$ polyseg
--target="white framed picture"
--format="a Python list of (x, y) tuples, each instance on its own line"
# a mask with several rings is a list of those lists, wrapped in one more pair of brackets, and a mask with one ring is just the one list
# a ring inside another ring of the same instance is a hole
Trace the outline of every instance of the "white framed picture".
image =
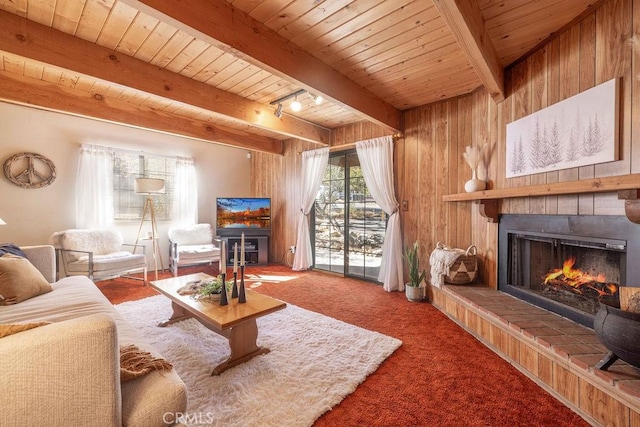
[(508, 178), (613, 161), (618, 159), (618, 108), (619, 104), (618, 93), (619, 79), (615, 78), (508, 124), (506, 131), (506, 177)]

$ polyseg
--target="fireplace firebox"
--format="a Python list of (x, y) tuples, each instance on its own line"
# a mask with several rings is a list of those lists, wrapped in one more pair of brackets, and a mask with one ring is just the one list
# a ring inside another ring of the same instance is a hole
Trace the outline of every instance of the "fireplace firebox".
[(640, 226), (631, 222), (624, 216), (573, 216), (551, 215), (503, 215), (500, 220), (498, 250), (499, 256), (498, 289), (592, 328), (595, 315), (599, 308), (600, 301), (617, 306), (619, 298), (618, 291), (619, 286), (640, 286)]

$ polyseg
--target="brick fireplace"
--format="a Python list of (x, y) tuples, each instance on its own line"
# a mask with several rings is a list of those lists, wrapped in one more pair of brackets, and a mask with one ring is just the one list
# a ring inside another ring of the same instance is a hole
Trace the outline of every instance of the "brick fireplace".
[[(580, 312), (588, 321), (577, 323), (567, 317), (564, 305), (541, 294), (539, 289), (529, 289), (531, 282), (518, 288), (523, 297), (495, 289), (487, 283), (478, 283), (471, 285), (446, 285), (441, 288), (431, 287), (430, 299), (437, 308), (535, 382), (586, 419), (592, 425), (640, 426), (640, 369), (618, 360), (605, 372), (594, 367), (605, 355), (607, 350), (599, 341), (593, 330), (584, 324), (592, 321), (592, 315), (582, 309), (568, 308), (568, 312)], [(500, 215), (499, 246), (504, 235), (522, 235), (527, 237), (517, 250), (526, 252), (533, 264), (513, 277), (535, 277), (538, 270), (554, 270), (556, 265), (543, 264), (541, 253), (552, 247), (553, 260), (564, 260), (566, 255), (577, 257), (574, 266), (579, 266), (577, 250), (586, 250), (586, 262), (580, 257), (580, 264), (591, 264), (610, 248), (614, 254), (603, 257), (612, 271), (608, 280), (630, 285), (638, 283), (638, 274), (633, 267), (638, 263), (640, 225), (633, 224), (627, 217), (583, 217), (576, 222), (576, 216)], [(501, 259), (498, 268), (499, 280), (506, 272), (505, 262)], [(551, 310), (544, 307), (546, 303), (555, 306)], [(599, 239), (610, 240), (609, 247), (604, 243)], [(505, 249), (500, 248), (498, 256), (505, 253)], [(517, 216), (521, 220), (511, 223)], [(540, 240), (542, 247), (535, 248)]]
[(502, 215), (499, 227), (498, 250), (498, 290), (514, 296), (591, 328), (601, 300), (615, 305), (618, 300), (618, 286), (640, 286), (640, 269), (634, 267), (640, 265), (640, 226), (631, 222), (624, 216), (574, 216), (552, 215)]

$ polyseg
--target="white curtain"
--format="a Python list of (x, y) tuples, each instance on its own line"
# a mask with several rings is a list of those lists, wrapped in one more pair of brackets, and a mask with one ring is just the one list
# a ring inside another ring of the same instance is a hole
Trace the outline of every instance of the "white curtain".
[(328, 162), (329, 154), (329, 147), (314, 150), (302, 152), (302, 173), (301, 200), (301, 207), (298, 219), (296, 251), (294, 255), (293, 270), (305, 270), (313, 265), (313, 261), (308, 216), (318, 193)]
[(114, 225), (113, 180), (113, 152), (110, 148), (91, 144), (82, 144), (80, 151), (80, 156), (76, 184), (76, 228), (106, 228)]
[(402, 246), (400, 222), (398, 211), (399, 206), (395, 196), (393, 174), (393, 137), (389, 136), (356, 143), (356, 149), (366, 185), (374, 200), (389, 216), (382, 252), (381, 266), (378, 280), (383, 283), (383, 288), (387, 291), (404, 290), (402, 259)]
[(172, 215), (172, 224), (177, 225), (190, 225), (197, 224), (198, 220), (198, 197), (195, 167), (193, 158), (177, 157), (174, 183)]

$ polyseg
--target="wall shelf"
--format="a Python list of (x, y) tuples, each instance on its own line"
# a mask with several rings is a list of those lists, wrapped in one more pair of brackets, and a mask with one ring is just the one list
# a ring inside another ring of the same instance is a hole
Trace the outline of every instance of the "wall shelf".
[(640, 224), (640, 174), (622, 175), (563, 182), (478, 191), (478, 192), (452, 194), (443, 196), (443, 202), (461, 202), (470, 201), (479, 204), (481, 215), (493, 222), (498, 222), (499, 214), (499, 204), (501, 199), (527, 197), (532, 197), (609, 192), (618, 192), (618, 199), (625, 199), (625, 212), (630, 221)]

